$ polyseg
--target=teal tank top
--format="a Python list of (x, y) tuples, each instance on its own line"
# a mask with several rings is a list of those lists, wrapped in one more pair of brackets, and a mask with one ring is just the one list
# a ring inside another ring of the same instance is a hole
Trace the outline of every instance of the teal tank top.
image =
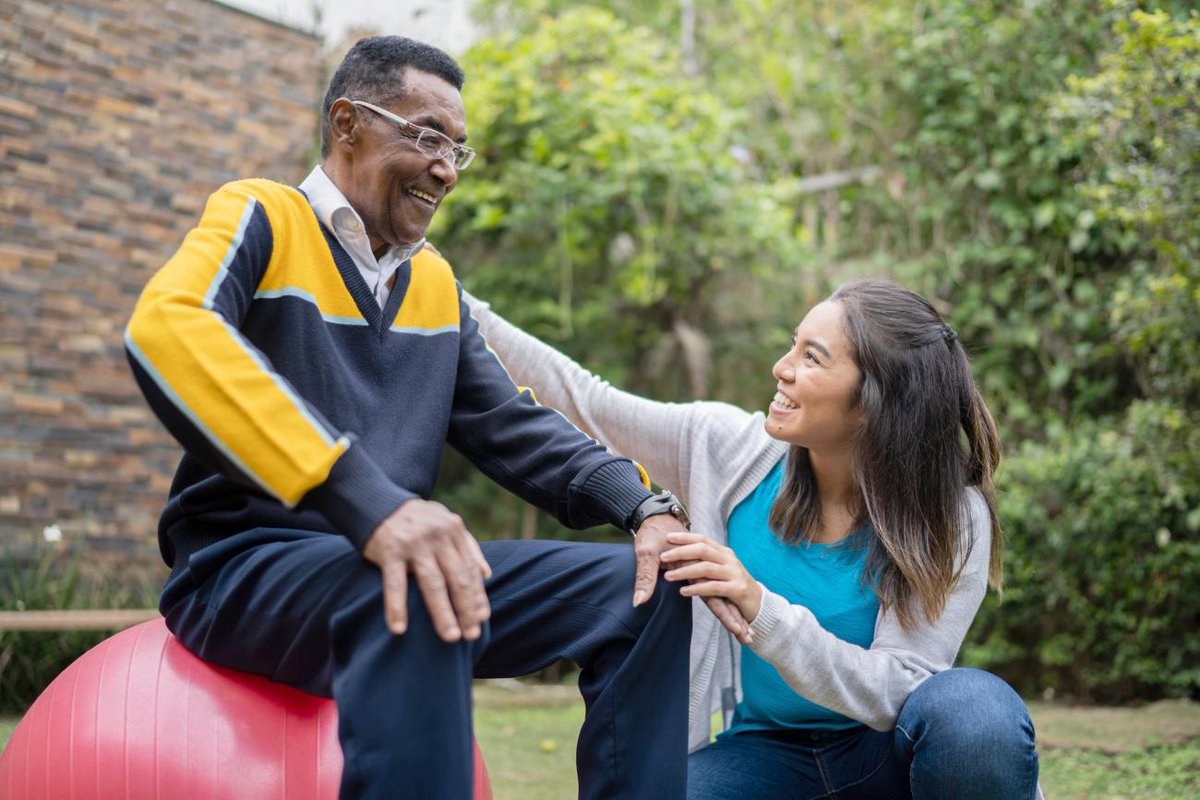
[[(780, 461), (754, 490), (734, 509), (729, 522), (729, 545), (753, 577), (791, 603), (805, 605), (825, 629), (841, 639), (865, 648), (871, 646), (879, 605), (877, 595), (861, 581), (867, 552), (857, 535), (836, 543), (785, 543), (768, 527), (769, 512), (781, 485), (787, 458)], [(805, 698), (788, 685), (770, 663), (756, 655), (750, 647), (742, 645), (741, 662), (742, 700), (736, 707), (731, 727), (722, 736), (739, 731), (791, 728), (838, 730), (862, 724)]]

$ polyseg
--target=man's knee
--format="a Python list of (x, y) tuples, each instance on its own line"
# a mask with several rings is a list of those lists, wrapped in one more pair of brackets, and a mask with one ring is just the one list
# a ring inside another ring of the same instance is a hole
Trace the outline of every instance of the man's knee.
[[(632, 548), (616, 548), (605, 562), (602, 568), (607, 577), (606, 581), (620, 601), (631, 606), (637, 567), (635, 554)], [(641, 607), (665, 611), (671, 613), (690, 613), (690, 600), (680, 593), (682, 582), (667, 581), (660, 570), (656, 576), (654, 591)]]

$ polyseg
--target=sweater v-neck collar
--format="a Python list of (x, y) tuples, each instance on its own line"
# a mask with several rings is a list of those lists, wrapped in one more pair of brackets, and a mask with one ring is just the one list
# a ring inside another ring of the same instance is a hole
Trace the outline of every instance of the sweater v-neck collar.
[(380, 307), (371, 289), (363, 278), (354, 261), (337, 240), (336, 236), (317, 220), (343, 281), (367, 323), (382, 337), (391, 326), (405, 297), (411, 281), (411, 259), (407, 259), (399, 266), (394, 274), (394, 282), (384, 306)]
[[(411, 255), (402, 262), (393, 275), (393, 282), (386, 304), (381, 308), (354, 261), (341, 245), (337, 238), (326, 226), (309, 202), (308, 207), (314, 221), (323, 234), (343, 282), (369, 326), (382, 338), (390, 328), (402, 304), (411, 281)], [(303, 189), (297, 189), (306, 201), (310, 198)]]

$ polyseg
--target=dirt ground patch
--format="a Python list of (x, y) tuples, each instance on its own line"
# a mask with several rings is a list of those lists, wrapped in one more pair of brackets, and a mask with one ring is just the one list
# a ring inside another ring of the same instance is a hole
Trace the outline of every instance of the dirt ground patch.
[(1200, 737), (1200, 704), (1182, 700), (1168, 700), (1137, 707), (1067, 706), (1036, 702), (1029, 703), (1036, 730), (1039, 748), (1065, 748), (1092, 749), (1115, 754), (1166, 744), (1178, 744)]

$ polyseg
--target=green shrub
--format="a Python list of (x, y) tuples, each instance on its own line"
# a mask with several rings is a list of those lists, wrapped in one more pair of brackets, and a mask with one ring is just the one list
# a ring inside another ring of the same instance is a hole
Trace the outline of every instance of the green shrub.
[[(10, 611), (92, 608), (142, 608), (156, 605), (156, 585), (148, 578), (121, 577), (90, 564), (83, 570), (82, 550), (45, 546), (20, 556), (7, 552), (0, 561), (0, 609)], [(0, 713), (22, 712), (61, 671), (85, 651), (112, 633), (108, 631), (83, 631), (21, 632), (0, 630)]]
[(1136, 402), (1115, 426), (1092, 421), (1069, 429), (1044, 444), (1028, 444), (1009, 459), (1001, 479), (1000, 515), (1008, 536), (1007, 589), (1001, 601), (988, 600), (964, 650), (964, 661), (997, 671), (1025, 694), (1054, 693), (1084, 700), (1115, 702), (1163, 697), (1200, 697), (1200, 592), (1200, 416), (1167, 404)]
[(1124, 245), (1131, 268), (1115, 294), (1110, 317), (1120, 342), (1128, 349), (1144, 392), (1158, 398), (1173, 398), (1184, 405), (1200, 403), (1200, 37), (1200, 13), (1176, 20), (1163, 11), (1143, 12), (1122, 1), (1123, 16), (1115, 26), (1116, 46), (1101, 58), (1101, 71), (1089, 77), (1072, 79), (1058, 107), (1073, 140), (1091, 155), (1087, 177), (1080, 190), (1098, 219), (1122, 228)]

